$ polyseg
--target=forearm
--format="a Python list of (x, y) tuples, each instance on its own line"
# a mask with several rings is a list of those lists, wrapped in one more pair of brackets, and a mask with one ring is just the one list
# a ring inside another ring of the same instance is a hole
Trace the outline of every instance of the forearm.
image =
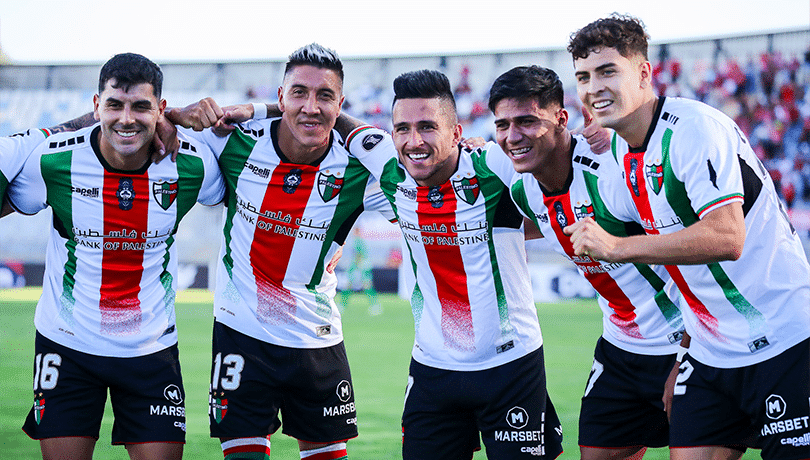
[(609, 257), (616, 262), (628, 262), (664, 265), (679, 265), (702, 264), (739, 259), (742, 252), (745, 236), (744, 220), (740, 203), (733, 203), (712, 211), (701, 220), (679, 231), (669, 234), (643, 235), (619, 238)]

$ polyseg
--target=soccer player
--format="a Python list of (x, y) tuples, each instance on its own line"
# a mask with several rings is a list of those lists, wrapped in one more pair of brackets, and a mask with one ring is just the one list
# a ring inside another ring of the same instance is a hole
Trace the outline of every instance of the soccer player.
[(414, 271), (411, 301), (415, 323), (415, 339), (403, 415), (403, 459), (471, 459), (482, 434), (489, 458), (556, 458), (561, 452), (561, 430), (557, 415), (546, 392), (542, 337), (532, 297), (523, 238), (521, 215), (509, 197), (507, 184), (497, 176), (515, 174), (510, 161), (503, 155), (488, 155), (487, 148), (498, 148), (493, 143), (473, 152), (459, 150), (462, 129), (458, 121), (452, 91), (447, 77), (436, 71), (423, 70), (400, 75), (394, 82), (393, 135), (365, 126), (354, 131), (346, 144), (380, 179), (382, 189), (394, 207)]
[(602, 195), (623, 192), (617, 166), (594, 154), (582, 137), (573, 137), (567, 128), (568, 114), (564, 107), (562, 82), (552, 70), (536, 66), (514, 68), (498, 77), (490, 88), (489, 107), (494, 112), (497, 142), (520, 174), (511, 183), (511, 193), (522, 212), (551, 244), (554, 250), (573, 261), (599, 294), (598, 302), (603, 312), (603, 333), (596, 346), (593, 367), (583, 396), (579, 424), (579, 442), (582, 459), (630, 458), (647, 447), (662, 447), (668, 445), (668, 424), (662, 401), (665, 382), (674, 363), (683, 328), (680, 312), (664, 291), (665, 283), (669, 278), (663, 267), (638, 264), (613, 264), (575, 255), (568, 236), (563, 234), (563, 227), (589, 216), (616, 235), (644, 234), (639, 224), (619, 221), (605, 205)]
[(753, 429), (760, 437), (757, 443), (765, 459), (809, 459), (810, 445), (807, 440), (810, 390), (810, 270), (800, 241), (783, 211), (772, 182), (738, 127), (725, 114), (694, 100), (656, 97), (651, 81), (651, 66), (647, 59), (647, 35), (639, 19), (616, 15), (593, 22), (572, 35), (568, 50), (572, 53), (579, 97), (599, 123), (616, 131), (611, 155), (603, 159), (617, 162), (647, 235), (624, 237), (612, 236), (591, 219), (579, 220), (568, 229), (576, 254), (610, 262), (665, 263), (685, 302), (682, 312), (691, 343), (677, 377), (671, 411), (670, 444), (672, 459), (709, 459), (723, 444), (743, 444)]
[(99, 124), (73, 132), (56, 134), (36, 148), (7, 190), (10, 204), (22, 214), (33, 214), (48, 206), (54, 211), (42, 294), (35, 312), (34, 405), (22, 429), (40, 442), (43, 458), (90, 459), (98, 436), (108, 389), (115, 414), (111, 443), (125, 445), (132, 459), (180, 459), (185, 437), (184, 390), (179, 366), (174, 306), (177, 265), (173, 238), (181, 219), (196, 202), (213, 205), (222, 201), (225, 189), (214, 155), (204, 146), (181, 136), (178, 162), (151, 163), (150, 150), (158, 121), (162, 118), (166, 102), (161, 98), (162, 72), (153, 62), (137, 54), (118, 54), (101, 67), (98, 95), (94, 96), (94, 115)]
[[(211, 147), (218, 158), (227, 186), (225, 226), (214, 302), (213, 363), (210, 396), (210, 435), (220, 438), (226, 460), (270, 458), (270, 436), (279, 429), (298, 440), (302, 459), (347, 459), (346, 440), (358, 436), (352, 380), (344, 345), (339, 311), (335, 303), (336, 277), (325, 268), (346, 237), (359, 214), (365, 210), (391, 210), (382, 193), (365, 198), (365, 191), (375, 185), (374, 177), (344, 148), (342, 138), (333, 129), (343, 101), (343, 73), (341, 61), (333, 51), (313, 43), (291, 53), (278, 94), (281, 117), (247, 121), (226, 137), (217, 137), (210, 129), (195, 135)], [(182, 109), (170, 114), (170, 120), (185, 126), (193, 125)], [(216, 116), (198, 126), (209, 126)]]

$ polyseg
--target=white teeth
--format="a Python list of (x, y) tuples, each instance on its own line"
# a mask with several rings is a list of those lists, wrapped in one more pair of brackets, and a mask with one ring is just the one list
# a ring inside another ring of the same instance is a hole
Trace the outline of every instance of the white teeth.
[(612, 104), (612, 101), (601, 101), (593, 104), (593, 107), (596, 109), (600, 109), (608, 106)]
[(128, 138), (132, 137), (136, 135), (136, 132), (128, 132), (116, 131), (118, 135), (119, 135), (122, 137)]
[(525, 148), (513, 149), (509, 151), (512, 156), (517, 157), (521, 156), (529, 152), (531, 148), (527, 147), (523, 147)]
[(428, 153), (410, 153), (412, 154), (408, 154), (408, 157), (413, 160), (420, 160), (424, 159), (428, 157)]

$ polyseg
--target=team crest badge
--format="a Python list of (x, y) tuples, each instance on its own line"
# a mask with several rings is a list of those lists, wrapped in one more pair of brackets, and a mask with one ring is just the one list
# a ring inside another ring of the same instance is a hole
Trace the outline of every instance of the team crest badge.
[(322, 172), (319, 172), (317, 183), (318, 190), (324, 202), (328, 202), (334, 198), (337, 197), (343, 186), (344, 178)]
[(555, 201), (553, 205), (556, 215), (556, 220), (560, 228), (564, 228), (568, 226), (568, 220), (565, 214), (563, 206), (560, 201)]
[(293, 194), (301, 183), (302, 179), (301, 175), (303, 171), (300, 169), (293, 169), (284, 176), (283, 181), (282, 188), (285, 193), (289, 194)]
[(161, 182), (154, 183), (152, 187), (153, 195), (156, 201), (164, 210), (168, 210), (171, 205), (173, 204), (177, 197), (178, 191), (178, 185), (177, 181), (163, 181)]
[(592, 217), (595, 215), (593, 205), (589, 203), (587, 203), (580, 206), (576, 206), (574, 209), (575, 216), (577, 220), (584, 219), (588, 217)]
[(211, 401), (211, 412), (213, 417), (217, 423), (221, 423), (226, 414), (228, 410), (228, 400), (225, 398), (221, 398), (213, 397)]
[(44, 415), (45, 401), (44, 397), (40, 394), (35, 398), (33, 410), (34, 414), (35, 422), (39, 425)]
[(479, 182), (476, 176), (468, 178), (463, 178), (460, 180), (452, 180), (451, 182), (457, 196), (462, 200), (470, 205), (473, 205), (477, 199), (480, 193), (480, 189)]
[(428, 193), (427, 198), (432, 207), (436, 209), (443, 207), (443, 200), (444, 196), (440, 189), (440, 186), (431, 187)]
[(132, 178), (125, 177), (119, 179), (119, 186), (116, 192), (116, 196), (119, 202), (119, 208), (123, 210), (132, 210), (135, 194)]
[(659, 194), (663, 184), (663, 166), (659, 163), (649, 165), (645, 165), (645, 175), (648, 182), (651, 186), (653, 191), (656, 195)]

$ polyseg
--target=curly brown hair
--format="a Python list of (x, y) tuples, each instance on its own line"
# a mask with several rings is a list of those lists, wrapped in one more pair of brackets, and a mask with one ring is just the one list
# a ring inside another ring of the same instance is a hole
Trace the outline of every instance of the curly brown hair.
[(633, 55), (642, 55), (646, 61), (649, 36), (646, 32), (643, 22), (639, 19), (632, 16), (613, 13), (609, 17), (599, 19), (572, 33), (567, 49), (574, 60), (587, 58), (590, 53), (602, 48), (615, 48), (623, 57), (628, 58)]

